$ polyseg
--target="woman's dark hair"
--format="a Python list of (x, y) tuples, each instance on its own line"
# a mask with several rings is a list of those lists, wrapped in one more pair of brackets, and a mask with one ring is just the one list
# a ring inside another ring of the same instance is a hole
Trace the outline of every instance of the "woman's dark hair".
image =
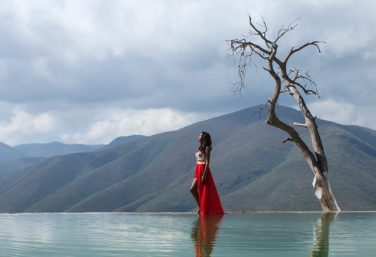
[(212, 143), (211, 139), (210, 134), (204, 131), (201, 134), (202, 139), (200, 143), (199, 149), (199, 151), (204, 152), (205, 152), (206, 147), (210, 147), (211, 148)]

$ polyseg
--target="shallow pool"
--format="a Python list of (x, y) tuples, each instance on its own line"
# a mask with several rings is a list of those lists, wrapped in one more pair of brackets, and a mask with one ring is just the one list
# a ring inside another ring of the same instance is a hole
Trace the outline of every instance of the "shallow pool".
[(227, 256), (241, 257), (246, 256), (290, 257), (297, 256), (376, 256), (376, 213), (343, 213), (336, 215), (322, 215), (318, 213), (307, 213), (229, 214), (222, 217), (199, 217), (193, 214), (180, 214), (176, 213), (160, 214), (104, 213), (85, 213), (67, 214), (61, 213), (43, 214), (0, 214), (0, 256), (92, 256)]

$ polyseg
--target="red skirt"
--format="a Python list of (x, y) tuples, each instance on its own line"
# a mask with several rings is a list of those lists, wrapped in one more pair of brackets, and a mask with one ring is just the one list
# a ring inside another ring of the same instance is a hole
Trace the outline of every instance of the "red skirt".
[(197, 178), (197, 183), (198, 187), (197, 189), (199, 198), (200, 208), (200, 215), (223, 215), (224, 213), (222, 205), (211, 173), (210, 168), (208, 170), (206, 175), (206, 179), (205, 183), (201, 183), (202, 176), (204, 172), (206, 164), (197, 164), (196, 167), (195, 176), (193, 177)]

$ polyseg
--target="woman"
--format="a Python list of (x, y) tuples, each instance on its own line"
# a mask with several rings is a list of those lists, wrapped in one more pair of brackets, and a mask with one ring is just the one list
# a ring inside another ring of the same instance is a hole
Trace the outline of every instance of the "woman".
[(201, 215), (223, 215), (224, 213), (220, 199), (217, 192), (211, 172), (209, 167), (210, 161), (211, 144), (212, 144), (210, 135), (206, 132), (202, 132), (198, 138), (200, 145), (196, 154), (196, 169), (193, 181), (190, 190), (192, 194), (198, 205), (198, 209), (197, 213)]

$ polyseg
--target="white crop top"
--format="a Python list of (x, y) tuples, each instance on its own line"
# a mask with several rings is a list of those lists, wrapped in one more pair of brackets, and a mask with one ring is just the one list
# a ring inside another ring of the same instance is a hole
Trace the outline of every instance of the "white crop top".
[(195, 156), (197, 160), (197, 161), (204, 162), (206, 161), (206, 154), (200, 151), (199, 151), (197, 152), (196, 152)]

